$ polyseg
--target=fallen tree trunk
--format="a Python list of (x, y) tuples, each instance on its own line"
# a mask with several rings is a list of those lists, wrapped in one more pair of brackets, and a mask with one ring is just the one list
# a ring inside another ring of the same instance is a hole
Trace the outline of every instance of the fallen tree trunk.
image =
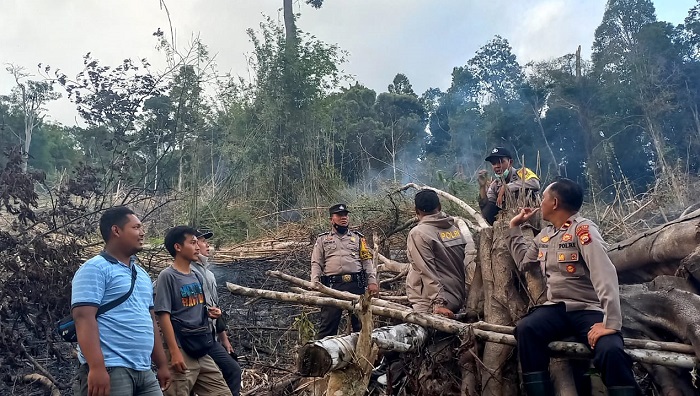
[[(310, 342), (303, 346), (299, 351), (297, 371), (303, 376), (311, 376), (315, 377), (322, 376), (331, 371), (345, 367), (352, 361), (354, 348), (360, 333), (353, 333), (346, 336), (330, 337)], [(400, 352), (413, 352), (423, 345), (427, 336), (427, 332), (423, 327), (413, 324), (403, 324), (379, 328), (372, 330), (371, 339), (383, 350), (392, 350)]]
[(374, 361), (376, 360), (378, 349), (372, 342), (371, 336), (373, 323), (371, 308), (371, 298), (368, 293), (361, 297), (356, 309), (362, 325), (362, 329), (359, 333), (352, 355), (353, 359), (348, 366), (339, 370), (331, 371), (328, 382), (327, 395), (348, 396), (364, 396), (367, 390)]
[[(387, 317), (453, 334), (464, 335), (471, 333), (478, 338), (488, 342), (494, 342), (509, 345), (515, 345), (515, 339), (513, 335), (498, 333), (479, 329), (471, 325), (433, 315), (376, 306), (371, 307), (372, 314)], [(333, 306), (338, 308), (353, 311), (357, 309), (352, 302), (325, 297), (317, 297), (258, 289), (253, 289), (227, 282), (227, 288), (233, 294), (291, 302), (309, 305)], [(685, 368), (693, 368), (700, 363), (697, 357), (678, 353), (661, 351), (653, 351), (642, 349), (625, 349), (632, 359), (639, 362), (664, 365)], [(579, 343), (558, 341), (548, 344), (551, 351), (564, 353), (569, 356), (589, 358), (590, 350), (584, 345)]]
[(608, 254), (617, 269), (620, 284), (627, 284), (647, 282), (660, 275), (674, 275), (681, 261), (692, 253), (700, 244), (700, 209), (678, 219), (632, 237), (609, 247)]

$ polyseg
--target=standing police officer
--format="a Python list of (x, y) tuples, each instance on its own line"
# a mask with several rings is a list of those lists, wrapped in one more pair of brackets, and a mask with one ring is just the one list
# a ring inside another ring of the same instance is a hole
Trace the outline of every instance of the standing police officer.
[[(348, 210), (346, 204), (335, 204), (329, 208), (331, 226), (331, 231), (319, 235), (314, 247), (311, 259), (311, 282), (319, 282), (334, 289), (360, 295), (365, 293), (365, 288), (373, 295), (378, 295), (378, 287), (375, 270), (372, 261), (372, 256), (367, 247), (365, 237), (358, 232), (349, 229)], [(334, 307), (322, 307), (321, 312), (321, 321), (318, 337), (322, 338), (327, 336), (336, 335), (340, 322), (342, 310)], [(351, 315), (351, 320), (353, 331), (359, 331), (361, 327), (359, 320), (355, 315)]]
[[(554, 395), (548, 372), (549, 361), (548, 344), (553, 341), (572, 336), (592, 349), (594, 355), (593, 364), (601, 371), (603, 381), (611, 396), (636, 395), (636, 384), (631, 367), (631, 360), (623, 349), (623, 341), (620, 331), (622, 324), (618, 280), (616, 270), (606, 253), (605, 243), (594, 223), (578, 214), (583, 201), (583, 189), (571, 180), (562, 178), (550, 184), (544, 192), (540, 209), (525, 208), (511, 220), (508, 240), (511, 253), (520, 270), (528, 263), (539, 265), (545, 277), (547, 289), (547, 302), (537, 307), (517, 323), (515, 332), (525, 388), (528, 395)], [(536, 236), (533, 244), (528, 244), (522, 234), (519, 226), (528, 220), (537, 210), (541, 210), (543, 219), (551, 223)]]

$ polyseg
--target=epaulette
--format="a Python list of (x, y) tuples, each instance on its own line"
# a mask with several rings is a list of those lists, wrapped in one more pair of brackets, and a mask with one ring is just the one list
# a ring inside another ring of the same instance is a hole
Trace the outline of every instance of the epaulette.
[(329, 233), (331, 232), (328, 231), (318, 234), (318, 237), (322, 237), (320, 236), (331, 234)]
[(360, 236), (362, 238), (366, 237), (360, 232), (356, 230), (353, 230), (353, 232)]

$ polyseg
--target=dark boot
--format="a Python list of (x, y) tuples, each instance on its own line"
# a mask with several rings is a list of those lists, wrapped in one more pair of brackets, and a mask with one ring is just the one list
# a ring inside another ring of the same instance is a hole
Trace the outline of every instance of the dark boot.
[(523, 381), (527, 396), (555, 396), (553, 386), (548, 371), (540, 371), (542, 372), (523, 373)]
[(638, 395), (637, 388), (632, 386), (621, 386), (619, 387), (609, 387), (608, 390), (608, 395), (611, 396), (636, 396)]

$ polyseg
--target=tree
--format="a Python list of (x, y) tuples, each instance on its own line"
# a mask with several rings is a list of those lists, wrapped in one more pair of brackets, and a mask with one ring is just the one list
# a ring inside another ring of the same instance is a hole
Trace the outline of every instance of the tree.
[(388, 92), (395, 94), (406, 95), (417, 96), (413, 90), (412, 86), (407, 76), (399, 72), (394, 78), (392, 84), (389, 84), (388, 88)]
[(523, 78), (522, 71), (507, 39), (497, 35), (477, 51), (474, 57), (467, 62), (467, 67), (469, 71), (478, 82), (479, 88), (478, 94), (481, 103), (487, 104), (492, 102), (503, 103), (517, 99), (519, 89), (522, 84)]
[(23, 134), (18, 136), (22, 145), (22, 170), (26, 173), (33, 133), (43, 120), (44, 105), (48, 102), (60, 98), (60, 94), (54, 91), (53, 82), (45, 81), (28, 80), (29, 74), (24, 71), (24, 68), (13, 65), (8, 65), (6, 69), (14, 78), (16, 85), (13, 89), (11, 96), (12, 104), (21, 115), (24, 121), (23, 130)]

